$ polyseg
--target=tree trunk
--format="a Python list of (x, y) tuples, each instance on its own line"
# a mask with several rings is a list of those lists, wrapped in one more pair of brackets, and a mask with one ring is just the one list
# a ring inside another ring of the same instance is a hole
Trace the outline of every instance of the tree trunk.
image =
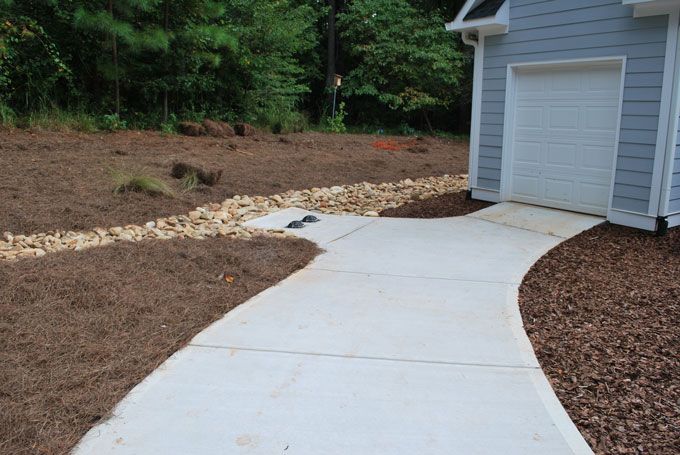
[[(163, 91), (163, 123), (167, 123), (169, 115), (168, 98), (168, 94), (167, 81)], [(170, 0), (165, 0), (164, 5), (164, 31), (168, 32), (169, 26), (169, 14)], [(169, 75), (168, 60), (166, 57), (165, 62), (165, 70), (166, 79)]]
[(337, 11), (337, 4), (336, 0), (328, 0), (329, 9), (328, 22), (328, 33), (327, 50), (328, 56), (327, 60), (326, 81), (326, 86), (328, 90), (328, 94), (329, 102), (332, 102), (332, 91), (335, 72), (336, 74), (337, 44), (336, 17)]
[(422, 113), (427, 126), (430, 133), (434, 133), (434, 130), (430, 121), (429, 116), (427, 110), (423, 110)]
[[(114, 75), (115, 97), (115, 111), (117, 116), (120, 116), (120, 87), (119, 80), (118, 59), (117, 38), (114, 33), (111, 35), (112, 43), (112, 56), (114, 68)], [(108, 5), (108, 11), (113, 19), (113, 0), (109, 0)]]

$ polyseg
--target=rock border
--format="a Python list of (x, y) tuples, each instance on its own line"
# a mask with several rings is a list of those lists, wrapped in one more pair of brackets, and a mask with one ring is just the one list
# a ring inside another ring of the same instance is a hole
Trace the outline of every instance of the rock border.
[(267, 197), (238, 195), (224, 201), (220, 204), (214, 203), (199, 207), (185, 215), (170, 216), (147, 222), (143, 225), (129, 225), (106, 228), (97, 227), (89, 231), (52, 231), (30, 235), (16, 235), (10, 232), (3, 233), (0, 243), (0, 260), (8, 261), (33, 257), (41, 257), (49, 253), (67, 250), (78, 250), (107, 245), (121, 241), (137, 242), (147, 239), (167, 240), (175, 238), (187, 238), (202, 239), (219, 236), (249, 239), (256, 235), (267, 235), (277, 237), (294, 236), (282, 228), (266, 230), (244, 227), (244, 222), (288, 208), (295, 207), (327, 214), (341, 215), (346, 214), (375, 217), (383, 210), (398, 207), (413, 201), (422, 200), (465, 189), (467, 185), (467, 174), (453, 176), (427, 177), (414, 180), (407, 179), (396, 182), (376, 184), (365, 182), (357, 184), (300, 190), (293, 190)]

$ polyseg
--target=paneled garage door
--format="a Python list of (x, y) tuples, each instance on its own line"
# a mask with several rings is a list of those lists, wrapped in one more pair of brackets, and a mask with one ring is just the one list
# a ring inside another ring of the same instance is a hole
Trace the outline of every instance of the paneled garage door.
[(550, 69), (517, 69), (515, 75), (514, 128), (510, 185), (510, 196), (512, 200), (599, 215), (606, 215), (612, 182), (616, 135), (618, 125), (621, 72), (620, 64), (590, 64), (586, 66), (557, 66)]

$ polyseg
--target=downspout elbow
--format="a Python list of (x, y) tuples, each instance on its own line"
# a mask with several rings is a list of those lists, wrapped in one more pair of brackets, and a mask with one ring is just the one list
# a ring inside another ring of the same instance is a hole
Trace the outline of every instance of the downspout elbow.
[(479, 43), (478, 33), (475, 31), (466, 31), (468, 32), (463, 32), (461, 35), (462, 40), (464, 44), (469, 45), (475, 48), (476, 49)]

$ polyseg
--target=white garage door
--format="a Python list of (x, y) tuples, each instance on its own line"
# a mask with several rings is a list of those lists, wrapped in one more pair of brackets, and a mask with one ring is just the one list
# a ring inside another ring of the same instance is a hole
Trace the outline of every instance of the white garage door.
[(621, 64), (591, 64), (587, 66), (568, 66), (545, 69), (523, 69), (516, 72), (514, 127), (510, 189), (511, 200), (600, 215), (606, 215), (612, 181), (617, 126), (618, 122), (621, 75)]

